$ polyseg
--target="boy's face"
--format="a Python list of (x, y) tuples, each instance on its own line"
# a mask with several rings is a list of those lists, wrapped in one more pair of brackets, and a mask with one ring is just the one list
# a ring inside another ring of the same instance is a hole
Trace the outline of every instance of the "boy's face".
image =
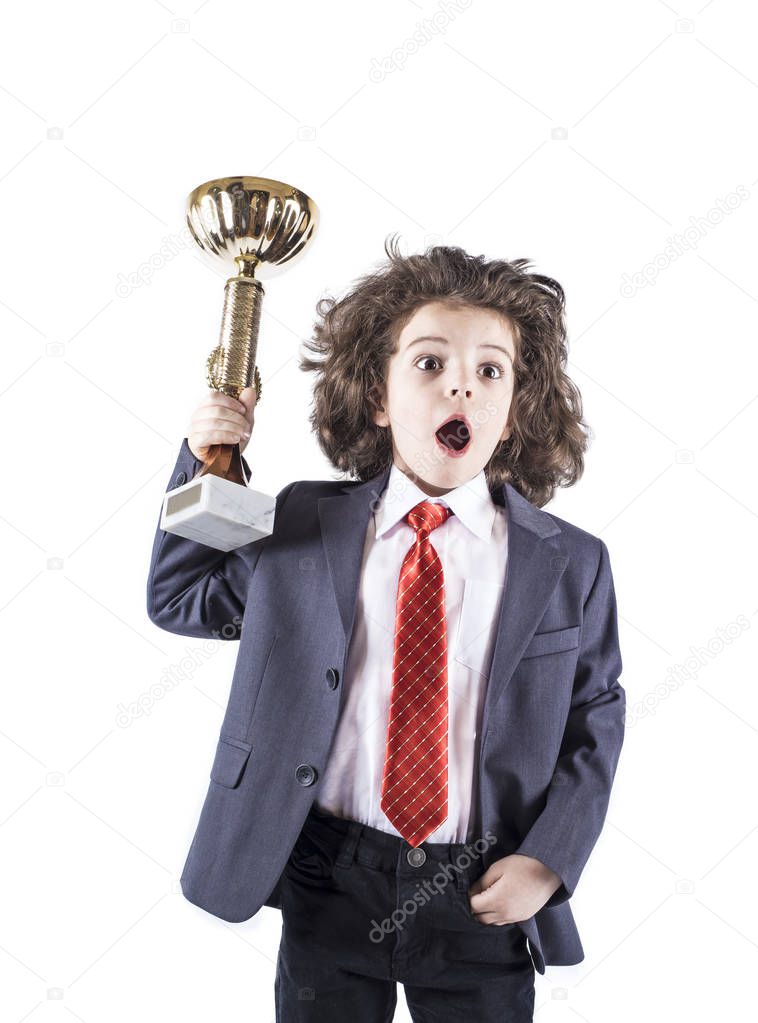
[[(391, 430), (394, 463), (428, 495), (439, 496), (473, 478), (486, 465), (499, 442), (508, 437), (511, 428), (507, 424), (514, 386), (515, 341), (509, 324), (497, 311), (469, 306), (457, 307), (433, 300), (418, 308), (401, 332), (396, 352), (389, 359), (381, 403), (384, 411), (374, 413), (374, 422)], [(452, 416), (460, 417), (441, 430), (441, 425)]]

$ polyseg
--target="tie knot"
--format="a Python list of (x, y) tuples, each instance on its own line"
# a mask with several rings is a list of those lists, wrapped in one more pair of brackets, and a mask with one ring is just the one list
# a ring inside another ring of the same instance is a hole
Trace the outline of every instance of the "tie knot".
[(443, 523), (453, 512), (450, 508), (438, 503), (425, 500), (415, 506), (405, 517), (405, 521), (417, 531), (423, 530), (429, 533)]

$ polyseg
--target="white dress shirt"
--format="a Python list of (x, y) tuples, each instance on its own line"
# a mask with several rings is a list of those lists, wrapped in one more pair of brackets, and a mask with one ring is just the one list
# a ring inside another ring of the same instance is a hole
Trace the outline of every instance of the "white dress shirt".
[(395, 835), (399, 834), (380, 808), (391, 698), (396, 602), (402, 560), (415, 542), (415, 532), (403, 517), (423, 499), (448, 505), (454, 513), (430, 534), (430, 541), (440, 557), (444, 578), (448, 649), (448, 817), (426, 841), (448, 843), (474, 841), (472, 812), (478, 782), (476, 749), (507, 568), (507, 518), (505, 509), (492, 501), (483, 468), (475, 477), (440, 497), (429, 497), (393, 463), (386, 488), (367, 528), (353, 630), (347, 657), (341, 711), (316, 806), (335, 815), (355, 820)]

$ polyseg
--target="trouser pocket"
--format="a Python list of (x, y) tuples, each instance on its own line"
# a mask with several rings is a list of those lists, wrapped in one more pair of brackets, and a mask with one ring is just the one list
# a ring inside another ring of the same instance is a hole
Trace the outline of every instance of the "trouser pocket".
[(310, 827), (303, 827), (290, 853), (285, 870), (299, 877), (308, 879), (314, 882), (326, 881), (331, 878), (335, 863), (337, 852), (332, 842), (318, 830)]

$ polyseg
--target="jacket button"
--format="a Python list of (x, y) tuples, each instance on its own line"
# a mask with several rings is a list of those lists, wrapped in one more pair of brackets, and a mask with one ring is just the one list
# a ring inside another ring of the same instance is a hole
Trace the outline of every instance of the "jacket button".
[(182, 471), (177, 476), (175, 480), (175, 485), (180, 486), (186, 482), (187, 478), (186, 472)]
[(339, 680), (339, 672), (334, 667), (329, 667), (326, 672), (326, 678), (329, 688), (333, 690), (338, 686)]
[(315, 768), (307, 764), (300, 764), (297, 768), (295, 773), (297, 780), (301, 785), (306, 786), (312, 785), (316, 781), (317, 775)]

